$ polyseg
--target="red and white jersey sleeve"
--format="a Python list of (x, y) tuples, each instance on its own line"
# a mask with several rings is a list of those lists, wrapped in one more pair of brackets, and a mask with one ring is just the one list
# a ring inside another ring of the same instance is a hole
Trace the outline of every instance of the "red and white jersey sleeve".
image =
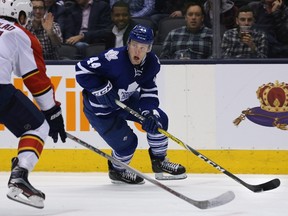
[(7, 84), (11, 83), (12, 73), (19, 77), (22, 77), (25, 85), (29, 90), (35, 99), (41, 110), (47, 110), (56, 105), (53, 86), (49, 77), (47, 77), (45, 63), (42, 54), (42, 48), (37, 38), (21, 26), (12, 22), (7, 21), (3, 19), (0, 19), (0, 63), (1, 67), (0, 72), (0, 84)]

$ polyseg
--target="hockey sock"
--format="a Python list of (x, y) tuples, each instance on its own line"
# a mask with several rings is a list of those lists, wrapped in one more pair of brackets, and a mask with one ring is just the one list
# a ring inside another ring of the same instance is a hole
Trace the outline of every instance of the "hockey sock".
[(162, 134), (147, 134), (147, 137), (148, 143), (150, 147), (151, 152), (153, 155), (154, 156), (160, 159), (164, 159), (166, 157), (168, 145), (168, 138)]
[(38, 158), (35, 154), (36, 153), (25, 151), (27, 152), (23, 152), (19, 153), (18, 157), (19, 161), (18, 166), (27, 169), (29, 172), (32, 171), (39, 159)]

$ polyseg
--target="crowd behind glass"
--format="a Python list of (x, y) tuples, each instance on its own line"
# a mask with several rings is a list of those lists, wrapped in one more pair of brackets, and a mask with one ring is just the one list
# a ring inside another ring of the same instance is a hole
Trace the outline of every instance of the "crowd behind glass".
[[(27, 28), (37, 36), (42, 46), (45, 60), (72, 60), (85, 58), (89, 54), (85, 51), (90, 47), (98, 48), (96, 54), (103, 50), (124, 45), (127, 41), (127, 34), (133, 27), (137, 23), (148, 25), (155, 31), (154, 51), (160, 59), (240, 59), (288, 58), (288, 8), (285, 0), (258, 0), (254, 1), (242, 0), (125, 0), (113, 0), (32, 0), (34, 16), (26, 23), (24, 15), (21, 19)], [(67, 47), (77, 48), (77, 54), (72, 58), (65, 56), (65, 52), (71, 52)], [(164, 27), (160, 25), (164, 19), (182, 20), (175, 24), (164, 23)], [(129, 10), (125, 10), (125, 4), (129, 6)], [(182, 22), (181, 27), (177, 25)]]

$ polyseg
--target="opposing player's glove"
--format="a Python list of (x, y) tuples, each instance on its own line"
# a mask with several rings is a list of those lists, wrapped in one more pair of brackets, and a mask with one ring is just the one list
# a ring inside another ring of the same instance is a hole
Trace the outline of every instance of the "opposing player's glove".
[(109, 80), (106, 84), (97, 89), (94, 89), (92, 92), (93, 95), (97, 98), (98, 102), (109, 107), (116, 108), (118, 108), (118, 106), (115, 102), (116, 99), (119, 100), (119, 96), (115, 90), (114, 90), (112, 85), (110, 81)]
[(142, 123), (142, 129), (146, 131), (148, 133), (154, 134), (158, 133), (158, 128), (162, 128), (162, 126), (160, 122), (159, 121), (160, 117), (158, 112), (155, 110), (146, 110), (142, 112), (142, 114), (145, 118), (145, 119)]
[(50, 109), (46, 111), (42, 111), (50, 127), (49, 134), (50, 138), (51, 136), (55, 144), (58, 140), (58, 133), (63, 143), (66, 141), (67, 136), (65, 131), (63, 119), (60, 105), (56, 105)]

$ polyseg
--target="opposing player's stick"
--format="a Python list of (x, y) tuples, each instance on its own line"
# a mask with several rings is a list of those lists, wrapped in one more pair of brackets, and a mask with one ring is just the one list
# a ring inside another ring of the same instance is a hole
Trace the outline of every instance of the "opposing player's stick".
[(179, 198), (187, 202), (200, 209), (207, 209), (212, 208), (223, 205), (230, 202), (231, 201), (235, 198), (235, 194), (231, 191), (224, 193), (217, 197), (210, 199), (201, 201), (195, 200), (192, 199), (162, 184), (156, 180), (149, 177), (140, 172), (128, 165), (116, 159), (95, 147), (83, 141), (69, 133), (66, 133), (68, 138), (69, 138), (79, 144), (93, 151), (112, 162), (119, 165), (132, 172), (133, 172), (144, 179), (161, 188), (169, 192)]
[[(201, 159), (215, 168), (219, 171), (227, 175), (236, 181), (250, 190), (254, 192), (260, 192), (270, 190), (277, 188), (280, 184), (280, 180), (277, 178), (259, 185), (252, 185), (245, 182), (236, 176), (205, 156), (197, 151), (174, 136), (168, 132), (158, 127), (158, 131), (174, 141), (183, 147), (188, 150)], [(128, 112), (132, 115), (136, 117), (142, 122), (146, 119), (145, 118), (137, 112), (132, 109), (121, 102), (117, 100), (116, 99), (116, 104), (120, 107)]]

